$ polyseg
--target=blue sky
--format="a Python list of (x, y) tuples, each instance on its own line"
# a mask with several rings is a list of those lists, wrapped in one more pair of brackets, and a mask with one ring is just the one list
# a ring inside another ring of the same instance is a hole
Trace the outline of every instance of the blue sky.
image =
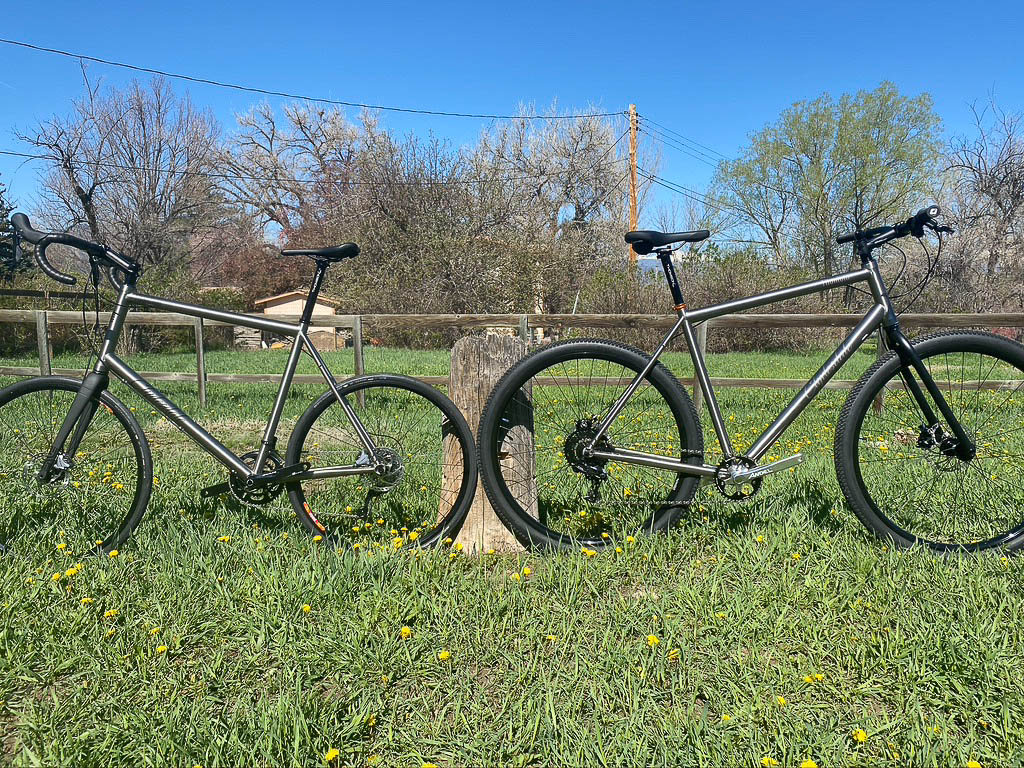
[[(1005, 110), (1024, 111), (1023, 6), (1012, 2), (850, 3), (813, 2), (653, 3), (410, 3), (128, 2), (52, 2), (6, 14), (0, 36), (210, 78), (351, 101), (450, 111), (508, 113), (522, 103), (617, 110), (636, 102), (639, 112), (725, 155), (735, 154), (747, 137), (795, 101), (876, 86), (881, 80), (893, 80), (904, 94), (931, 93), (948, 136), (971, 130), (970, 104), (994, 93)], [(83, 88), (77, 61), (0, 44), (0, 149), (23, 150), (11, 132), (66, 109)], [(383, 123), (398, 131), (432, 132), (459, 145), (473, 141), (482, 126), (479, 120), (384, 114)], [(235, 113), (255, 103), (257, 96), (202, 85), (175, 83), (230, 128)], [(713, 169), (671, 147), (665, 147), (662, 176), (692, 188), (703, 188)], [(0, 156), (0, 175), (21, 207), (31, 208), (37, 182), (37, 168)], [(90, 64), (90, 75), (118, 85), (133, 77), (129, 72)]]

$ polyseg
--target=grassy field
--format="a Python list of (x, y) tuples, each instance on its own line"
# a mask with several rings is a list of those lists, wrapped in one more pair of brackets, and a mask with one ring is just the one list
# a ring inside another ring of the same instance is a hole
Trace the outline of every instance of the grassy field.
[[(534, 765), (817, 766), (1024, 764), (1024, 624), (1021, 562), (997, 556), (943, 560), (918, 552), (893, 552), (868, 535), (843, 505), (831, 463), (832, 427), (845, 393), (829, 391), (802, 416), (780, 443), (781, 452), (802, 450), (809, 460), (793, 472), (769, 478), (755, 500), (731, 505), (703, 490), (702, 506), (669, 536), (634, 540), (619, 553), (466, 557), (447, 551), (338, 555), (309, 540), (283, 498), (259, 512), (198, 500), (197, 491), (223, 474), (142, 403), (118, 389), (151, 437), (158, 484), (140, 529), (116, 558), (86, 560), (79, 571), (53, 540), (33, 540), (22, 554), (0, 558), (0, 735), (4, 762), (19, 765), (177, 765), (530, 766)], [(200, 414), (191, 385), (169, 383), (164, 389), (236, 450), (255, 445), (274, 387), (211, 383), (209, 406)], [(789, 392), (727, 389), (719, 394), (734, 438), (740, 443), (785, 404)], [(825, 359), (822, 355), (719, 355), (710, 362), (713, 375), (807, 376)], [(371, 350), (366, 368), (438, 375), (448, 371), (445, 354)], [(276, 371), (283, 367), (283, 354), (213, 352), (210, 372)], [(185, 353), (132, 358), (139, 370), (189, 370), (195, 358)], [(286, 423), (292, 423), (322, 387), (297, 386), (286, 407)], [(860, 352), (840, 376), (854, 379), (873, 357)], [(351, 370), (351, 353), (339, 352), (330, 360), (340, 374)], [(686, 376), (684, 358), (672, 357), (669, 367)], [(71, 358), (57, 358), (57, 367), (81, 364)]]

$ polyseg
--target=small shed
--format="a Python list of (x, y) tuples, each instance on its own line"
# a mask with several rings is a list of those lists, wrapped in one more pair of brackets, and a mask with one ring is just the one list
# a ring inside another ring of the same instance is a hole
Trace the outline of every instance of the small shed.
[[(259, 299), (254, 302), (255, 307), (267, 315), (299, 316), (302, 312), (309, 295), (307, 290), (294, 290), (284, 293)], [(314, 326), (310, 331), (309, 336), (312, 343), (320, 350), (333, 350), (338, 349), (339, 343), (338, 329), (318, 327)], [(341, 305), (339, 301), (320, 295), (313, 307), (313, 316), (335, 315), (337, 308)]]

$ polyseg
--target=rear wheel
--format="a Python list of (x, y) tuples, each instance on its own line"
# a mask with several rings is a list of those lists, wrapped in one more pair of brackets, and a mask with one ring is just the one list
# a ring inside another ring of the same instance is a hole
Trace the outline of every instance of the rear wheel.
[(477, 475), (473, 436), (462, 414), (450, 399), (432, 386), (404, 376), (378, 375), (349, 380), (338, 388), (376, 444), (378, 456), (368, 456), (333, 392), (326, 392), (299, 418), (288, 446), (287, 463), (309, 462), (312, 469), (379, 463), (388, 467), (384, 472), (317, 479), (288, 485), (290, 499), (297, 515), (312, 534), (358, 547), (379, 546), (431, 546), (452, 540), (460, 529), (473, 498)]
[(53, 541), (57, 548), (77, 557), (96, 552), (108, 552), (121, 546), (139, 523), (146, 508), (152, 487), (152, 461), (147, 441), (139, 425), (126, 406), (106, 390), (100, 394), (86, 412), (94, 411), (75, 450), (61, 451), (49, 478), (41, 483), (38, 476), (82, 382), (54, 377), (41, 377), (16, 383), (0, 391), (0, 545), (5, 553), (16, 551), (19, 534), (30, 530)]
[[(546, 548), (611, 546), (630, 534), (665, 530), (683, 513), (696, 492), (699, 478), (664, 469), (587, 457), (585, 447), (592, 443), (600, 422), (650, 359), (636, 349), (609, 340), (571, 341), (546, 347), (519, 361), (497, 384), (482, 415), (479, 438), (481, 477), (489, 498), (500, 518), (524, 545)], [(670, 371), (657, 363), (598, 442), (602, 448), (631, 450), (699, 464), (703, 458), (702, 436), (692, 402)]]
[(956, 441), (946, 424), (928, 425), (918, 404), (902, 382), (899, 358), (890, 353), (866, 372), (848, 397), (837, 425), (835, 459), (840, 485), (856, 515), (876, 534), (901, 546), (924, 545), (938, 552), (975, 551), (993, 548), (1017, 550), (1024, 541), (1024, 347), (1004, 337), (978, 332), (952, 332), (916, 340), (914, 346), (962, 426), (976, 446), (976, 455), (968, 461), (955, 456)]

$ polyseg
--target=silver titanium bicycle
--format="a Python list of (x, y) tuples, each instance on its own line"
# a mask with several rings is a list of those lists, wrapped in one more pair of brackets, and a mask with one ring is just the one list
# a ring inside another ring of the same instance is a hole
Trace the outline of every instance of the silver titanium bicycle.
[[(873, 251), (896, 238), (952, 231), (937, 224), (938, 206), (930, 206), (901, 224), (858, 231), (838, 240), (853, 243), (862, 268), (842, 274), (701, 309), (687, 310), (671, 259), (673, 244), (705, 240), (709, 232), (629, 232), (625, 238), (639, 254), (654, 253), (661, 260), (679, 318), (653, 355), (614, 341), (595, 339), (552, 344), (528, 356), (508, 371), (492, 392), (478, 431), (481, 477), (490, 500), (504, 522), (524, 544), (540, 547), (603, 547), (637, 531), (664, 531), (685, 512), (701, 483), (712, 483), (727, 500), (753, 497), (766, 476), (802, 462), (800, 453), (763, 463), (773, 445), (870, 334), (878, 330), (887, 351), (855, 384), (837, 418), (834, 460), (842, 492), (859, 519), (876, 534), (900, 546), (922, 545), (939, 552), (1019, 549), (1024, 537), (1024, 346), (990, 333), (957, 331), (908, 340), (901, 331)], [(695, 342), (694, 325), (716, 317), (820, 291), (866, 282), (875, 301), (845, 340), (745, 452), (734, 450), (704, 360)], [(693, 403), (676, 378), (658, 360), (673, 338), (684, 336), (724, 459), (716, 464), (705, 463), (702, 431)]]
[[(107, 389), (111, 372), (229, 472), (227, 481), (203, 490), (201, 496), (231, 495), (248, 505), (265, 505), (286, 491), (296, 514), (311, 534), (332, 543), (379, 543), (430, 546), (456, 534), (462, 524), (474, 494), (477, 473), (472, 432), (456, 406), (440, 391), (409, 377), (382, 374), (337, 381), (307, 336), (314, 304), (329, 266), (360, 253), (353, 242), (330, 248), (285, 250), (281, 255), (311, 258), (317, 267), (300, 321), (296, 325), (193, 305), (138, 293), (136, 287), (142, 270), (136, 261), (103, 246), (65, 233), (38, 233), (23, 214), (13, 215), (16, 252), (22, 239), (35, 245), (35, 261), (49, 277), (71, 286), (77, 279), (53, 268), (45, 254), (52, 244), (68, 245), (87, 254), (94, 288), (103, 269), (118, 295), (97, 360), (83, 381), (52, 376), (32, 378), (0, 389), (0, 552), (11, 552), (22, 530), (44, 530), (60, 536), (64, 547), (75, 553), (106, 552), (121, 546), (140, 522), (153, 488), (153, 464), (147, 439), (133, 413)], [(237, 456), (116, 355), (116, 346), (132, 307), (142, 305), (295, 337), (261, 441), (249, 452)], [(276, 434), (302, 351), (308, 352), (329, 388), (296, 421), (285, 455), (278, 454)]]

